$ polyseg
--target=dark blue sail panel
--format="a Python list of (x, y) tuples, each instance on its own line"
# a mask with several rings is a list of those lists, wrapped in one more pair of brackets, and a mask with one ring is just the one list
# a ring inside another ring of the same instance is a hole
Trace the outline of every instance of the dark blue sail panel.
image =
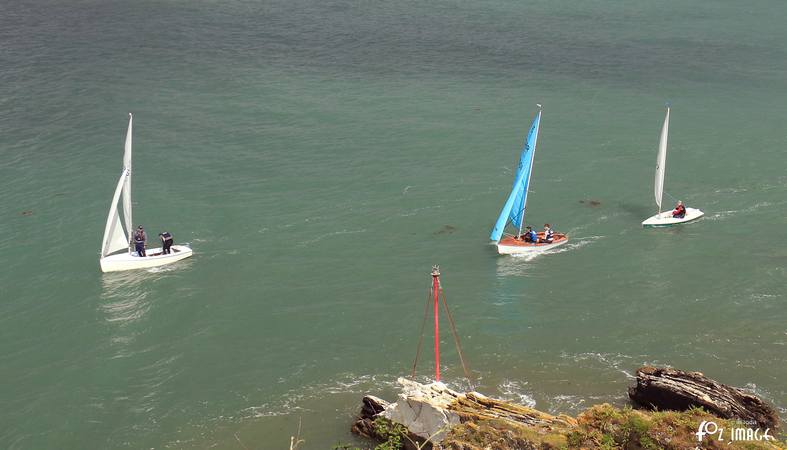
[(533, 158), (535, 151), (541, 114), (540, 110), (534, 119), (524, 144), (511, 193), (506, 201), (493, 229), (490, 235), (490, 240), (498, 242), (502, 236), (506, 225), (509, 221), (518, 229), (521, 225), (526, 204), (528, 187), (532, 170)]

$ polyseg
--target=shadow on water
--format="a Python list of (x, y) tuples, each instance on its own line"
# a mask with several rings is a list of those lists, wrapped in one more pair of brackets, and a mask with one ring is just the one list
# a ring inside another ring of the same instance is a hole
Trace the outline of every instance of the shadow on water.
[(639, 218), (640, 221), (644, 220), (651, 216), (655, 214), (654, 208), (643, 205), (623, 202), (617, 204), (617, 209), (620, 211), (632, 216)]

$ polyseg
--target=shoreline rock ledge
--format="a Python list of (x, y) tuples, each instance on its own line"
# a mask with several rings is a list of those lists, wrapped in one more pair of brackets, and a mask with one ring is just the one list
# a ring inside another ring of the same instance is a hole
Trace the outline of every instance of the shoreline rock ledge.
[(636, 370), (636, 385), (629, 387), (628, 393), (631, 400), (636, 404), (650, 409), (684, 411), (692, 407), (700, 407), (716, 416), (727, 419), (735, 419), (745, 422), (752, 422), (763, 428), (779, 428), (779, 418), (775, 408), (757, 397), (738, 388), (725, 385), (706, 377), (701, 372), (687, 372), (670, 368), (658, 368), (650, 366), (643, 366)]
[(405, 449), (431, 449), (433, 444), (443, 443), (450, 431), (463, 424), (491, 421), (511, 422), (529, 426), (536, 432), (544, 434), (577, 426), (577, 420), (567, 415), (553, 416), (535, 409), (487, 397), (477, 392), (460, 393), (447, 388), (442, 382), (434, 382), (426, 385), (400, 377), (397, 382), (403, 387), (396, 403), (390, 403), (370, 395), (364, 396), (360, 415), (352, 427), (352, 432), (365, 437), (380, 440), (386, 437), (381, 436), (374, 422), (379, 419), (404, 426), (407, 436), (402, 443)]
[[(423, 384), (403, 378), (397, 379), (402, 388), (394, 404), (370, 395), (364, 396), (360, 415), (350, 429), (354, 433), (381, 443), (379, 449), (431, 450), (578, 449), (661, 449), (678, 450), (699, 448), (706, 449), (785, 449), (785, 443), (777, 439), (779, 418), (774, 408), (751, 394), (716, 382), (697, 372), (685, 372), (664, 368), (643, 367), (637, 370), (637, 385), (629, 389), (630, 397), (642, 406), (658, 409), (651, 411), (602, 404), (593, 406), (579, 414), (576, 418), (561, 414), (556, 416), (528, 407), (488, 397), (476, 392), (457, 393), (439, 382)], [(728, 435), (704, 435), (698, 443), (697, 432), (709, 420), (728, 432), (743, 427), (755, 427), (762, 431), (771, 430), (767, 439), (731, 441)], [(667, 408), (677, 408), (683, 411), (666, 411)]]

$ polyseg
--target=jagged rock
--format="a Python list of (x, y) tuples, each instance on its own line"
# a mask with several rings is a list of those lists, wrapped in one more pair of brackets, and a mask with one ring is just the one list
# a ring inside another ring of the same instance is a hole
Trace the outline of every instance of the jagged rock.
[(755, 396), (745, 392), (738, 388), (727, 386), (706, 377), (701, 372), (688, 372), (667, 368), (659, 368), (644, 366), (636, 371), (637, 383), (628, 390), (630, 398), (637, 404), (654, 409), (684, 411), (693, 406), (700, 407), (713, 414), (722, 418), (756, 422), (761, 428), (778, 428), (779, 418), (774, 408)]
[(449, 410), (449, 405), (455, 401), (460, 394), (449, 389), (442, 383), (436, 382), (428, 385), (424, 385), (407, 379), (399, 378), (398, 382), (403, 388), (398, 401), (390, 405), (379, 415), (389, 420), (403, 425), (414, 434), (419, 437), (436, 443), (440, 442), (448, 429), (460, 423), (459, 415)]
[(363, 398), (363, 404), (361, 412), (361, 416), (364, 417), (371, 418), (387, 409), (390, 403), (386, 401), (374, 396), (368, 395)]
[[(703, 422), (713, 421), (722, 429), (730, 430), (740, 424), (718, 417), (719, 414), (695, 409), (683, 412), (652, 412), (627, 408), (617, 408), (608, 404), (596, 405), (580, 414), (576, 419), (565, 415), (554, 416), (531, 408), (487, 397), (476, 392), (460, 393), (451, 390), (441, 383), (423, 384), (404, 379), (398, 379), (403, 388), (397, 402), (389, 404), (373, 396), (364, 396), (361, 416), (353, 426), (352, 431), (382, 442), (390, 437), (390, 430), (397, 429), (394, 435), (406, 450), (553, 450), (571, 448), (594, 449), (618, 448), (625, 449), (658, 448), (668, 450), (683, 450), (697, 447), (697, 431)], [(701, 448), (714, 448), (760, 450), (773, 450), (786, 449), (787, 445), (777, 439), (733, 442), (706, 436)], [(706, 379), (700, 373), (689, 373), (685, 376), (706, 380), (704, 387), (715, 391), (702, 394), (713, 400), (721, 389), (739, 391)], [(673, 373), (687, 374), (669, 369), (642, 368), (637, 376), (644, 380), (645, 375), (654, 376), (658, 373), (667, 377), (680, 378)], [(753, 398), (753, 402), (762, 402), (742, 391), (734, 394)]]
[(469, 392), (458, 397), (455, 403), (449, 407), (460, 416), (462, 422), (474, 420), (501, 419), (524, 424), (538, 426), (576, 426), (576, 419), (565, 415), (555, 416), (527, 407), (487, 397), (477, 392)]
[(351, 426), (354, 433), (368, 437), (377, 438), (374, 428), (374, 420), (379, 417), (403, 425), (407, 428), (414, 440), (440, 443), (451, 428), (461, 423), (485, 420), (498, 420), (533, 426), (546, 431), (555, 427), (564, 428), (576, 425), (576, 420), (565, 415), (553, 416), (534, 409), (490, 398), (476, 392), (458, 393), (437, 382), (425, 385), (401, 377), (398, 381), (402, 388), (397, 402), (389, 404), (382, 400), (371, 396), (364, 396), (360, 418)]
[(368, 395), (363, 397), (362, 403), (363, 403), (359, 417), (351, 427), (351, 431), (356, 434), (369, 438), (376, 438), (376, 433), (374, 430), (373, 422), (376, 415), (384, 411), (389, 405), (389, 403), (374, 396)]

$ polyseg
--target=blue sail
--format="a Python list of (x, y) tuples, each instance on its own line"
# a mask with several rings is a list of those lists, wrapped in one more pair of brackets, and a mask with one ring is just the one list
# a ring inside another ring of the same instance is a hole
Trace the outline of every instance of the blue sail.
[(521, 226), (527, 199), (527, 195), (530, 178), (538, 134), (541, 115), (541, 111), (539, 111), (533, 121), (524, 144), (512, 189), (507, 199), (492, 231), (490, 237), (492, 241), (499, 241), (504, 231), (506, 224), (510, 221), (517, 229)]

